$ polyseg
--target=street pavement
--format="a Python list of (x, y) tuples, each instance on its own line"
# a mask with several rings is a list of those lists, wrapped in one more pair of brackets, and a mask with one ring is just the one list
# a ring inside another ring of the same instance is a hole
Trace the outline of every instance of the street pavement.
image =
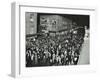
[(90, 59), (89, 46), (89, 38), (87, 39), (85, 39), (83, 45), (82, 44), (82, 49), (80, 53), (78, 64), (79, 65), (85, 64), (89, 64), (90, 63)]

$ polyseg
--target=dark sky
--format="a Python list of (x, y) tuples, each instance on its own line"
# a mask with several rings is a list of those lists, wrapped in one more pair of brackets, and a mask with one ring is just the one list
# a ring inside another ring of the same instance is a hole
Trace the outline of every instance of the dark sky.
[(65, 17), (70, 19), (74, 22), (75, 22), (79, 25), (84, 26), (88, 26), (89, 28), (89, 15), (64, 15)]

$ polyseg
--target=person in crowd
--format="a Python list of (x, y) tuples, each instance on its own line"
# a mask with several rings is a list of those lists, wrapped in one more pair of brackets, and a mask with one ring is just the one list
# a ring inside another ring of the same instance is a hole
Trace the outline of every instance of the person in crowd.
[(77, 65), (79, 57), (79, 56), (76, 52), (73, 59), (74, 66), (75, 65)]

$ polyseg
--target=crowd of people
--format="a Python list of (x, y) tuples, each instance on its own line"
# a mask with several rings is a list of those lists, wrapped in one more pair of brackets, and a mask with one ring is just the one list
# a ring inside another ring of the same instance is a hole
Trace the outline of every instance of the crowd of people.
[(33, 36), (29, 37), (26, 37), (26, 67), (44, 66), (51, 66), (66, 65), (77, 65), (79, 58), (80, 53), (82, 45), (82, 44), (84, 41), (84, 37), (85, 31), (84, 33), (84, 28), (80, 29), (73, 29), (69, 31), (63, 31), (55, 33), (52, 33), (56, 35), (53, 35), (52, 36), (50, 32), (41, 34), (42, 35), (37, 35), (37, 34)]

